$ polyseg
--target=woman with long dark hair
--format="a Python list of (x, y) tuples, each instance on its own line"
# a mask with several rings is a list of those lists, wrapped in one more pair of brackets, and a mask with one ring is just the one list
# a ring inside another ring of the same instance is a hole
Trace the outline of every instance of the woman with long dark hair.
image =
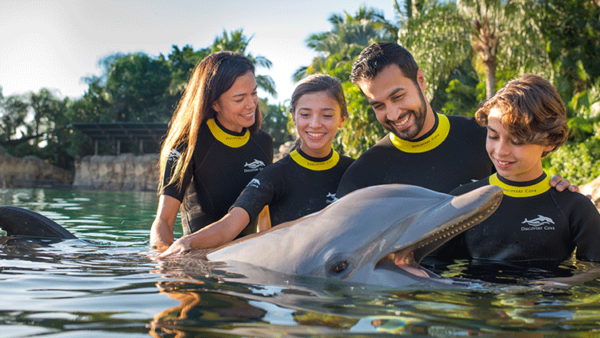
[(230, 52), (216, 52), (203, 59), (195, 68), (171, 121), (168, 133), (162, 146), (159, 163), (161, 178), (159, 186), (160, 199), (156, 218), (151, 229), (151, 246), (162, 250), (173, 243), (173, 228), (180, 207), (184, 234), (193, 233), (223, 217), (244, 188), (257, 173), (272, 162), (273, 152), (272, 139), (266, 132), (259, 130), (262, 119), (258, 105), (257, 86), (252, 62), (243, 55)]

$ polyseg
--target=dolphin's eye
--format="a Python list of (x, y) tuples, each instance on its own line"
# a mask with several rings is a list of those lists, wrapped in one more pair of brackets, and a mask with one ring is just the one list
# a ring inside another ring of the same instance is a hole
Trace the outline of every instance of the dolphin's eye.
[(331, 267), (330, 272), (338, 274), (346, 270), (348, 266), (348, 264), (346, 260), (338, 262), (336, 264)]

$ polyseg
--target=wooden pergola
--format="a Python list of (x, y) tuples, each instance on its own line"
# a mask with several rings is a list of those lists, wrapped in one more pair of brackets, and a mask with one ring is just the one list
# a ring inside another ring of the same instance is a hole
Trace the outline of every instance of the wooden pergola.
[(106, 141), (113, 145), (116, 155), (120, 155), (121, 142), (131, 142), (137, 146), (141, 153), (144, 153), (144, 142), (150, 142), (155, 143), (160, 147), (163, 137), (167, 134), (168, 127), (168, 123), (132, 122), (119, 122), (115, 123), (75, 123), (71, 124), (72, 128), (76, 129), (92, 139), (94, 143), (94, 154), (98, 156), (98, 141)]

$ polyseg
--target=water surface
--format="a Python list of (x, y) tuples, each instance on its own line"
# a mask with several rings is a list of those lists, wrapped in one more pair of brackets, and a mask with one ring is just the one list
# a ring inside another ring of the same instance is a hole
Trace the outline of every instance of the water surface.
[[(596, 280), (565, 288), (532, 286), (528, 281), (558, 272), (536, 268), (507, 273), (506, 267), (478, 266), (461, 260), (439, 269), (447, 277), (480, 278), (493, 277), (494, 284), (474, 283), (461, 288), (444, 289), (421, 286), (397, 290), (383, 290), (372, 287), (351, 285), (323, 279), (293, 276), (269, 276), (270, 284), (248, 282), (245, 277), (221, 270), (220, 264), (197, 260), (182, 262), (155, 262), (148, 258), (149, 229), (155, 214), (157, 199), (155, 193), (35, 189), (0, 189), (0, 204), (24, 207), (45, 215), (92, 244), (76, 240), (46, 241), (0, 238), (0, 327), (3, 337), (248, 337), (372, 335), (400, 335), (430, 337), (471, 336), (535, 337), (600, 336), (600, 281)], [(558, 270), (565, 274), (579, 273), (593, 267), (588, 263), (566, 261)], [(176, 224), (177, 236), (181, 235), (180, 226)]]

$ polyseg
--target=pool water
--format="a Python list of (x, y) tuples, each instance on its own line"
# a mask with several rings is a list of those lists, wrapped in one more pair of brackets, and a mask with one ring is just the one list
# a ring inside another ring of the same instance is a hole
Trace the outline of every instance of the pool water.
[(161, 262), (151, 260), (152, 253), (148, 247), (149, 229), (155, 214), (157, 199), (155, 193), (36, 189), (0, 189), (0, 204), (24, 207), (47, 216), (88, 242), (74, 240), (58, 241), (0, 238), (0, 337), (224, 337), (336, 336), (349, 335), (365, 336), (396, 335), (432, 337), (475, 336), (529, 337), (600, 336), (600, 280), (596, 279), (570, 287), (542, 287), (528, 282), (541, 276), (580, 273), (594, 267), (591, 263), (566, 261), (557, 269), (484, 266), (460, 260), (436, 269), (446, 277), (488, 279), (495, 283), (466, 283), (462, 288), (442, 289), (426, 285), (396, 290), (346, 284), (330, 280), (297, 276), (271, 276), (269, 284), (250, 282), (242, 276), (224, 270), (219, 263), (207, 262), (199, 258)]

